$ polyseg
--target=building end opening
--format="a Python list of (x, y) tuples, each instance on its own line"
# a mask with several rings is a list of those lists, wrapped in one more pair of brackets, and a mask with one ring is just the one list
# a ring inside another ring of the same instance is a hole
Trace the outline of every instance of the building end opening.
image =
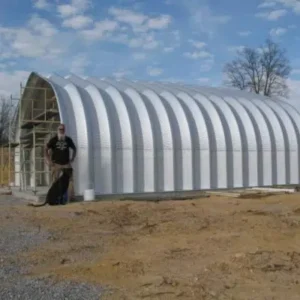
[(49, 168), (46, 163), (44, 153), (45, 145), (50, 138), (56, 133), (57, 127), (60, 122), (60, 117), (59, 108), (55, 93), (48, 81), (33, 73), (29, 78), (26, 86), (21, 89), (21, 95), (19, 108), (18, 133), (19, 145), (18, 158), (14, 159), (20, 163), (15, 163), (15, 184), (21, 187), (22, 191), (30, 189), (34, 191), (49, 186), (50, 174)]

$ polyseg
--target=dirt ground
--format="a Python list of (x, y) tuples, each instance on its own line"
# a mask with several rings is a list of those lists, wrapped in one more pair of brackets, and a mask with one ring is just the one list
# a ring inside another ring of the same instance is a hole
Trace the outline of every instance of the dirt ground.
[(244, 199), (214, 196), (195, 200), (151, 202), (135, 201), (106, 201), (90, 203), (78, 203), (65, 206), (35, 208), (19, 205), (6, 214), (16, 219), (21, 218), (35, 227), (44, 228), (52, 234), (50, 239), (37, 248), (22, 254), (22, 258), (33, 266), (29, 274), (33, 276), (52, 275), (59, 279), (63, 279), (100, 284), (111, 288), (103, 299), (129, 300), (142, 299), (196, 299), (221, 299), (240, 300), (260, 299), (264, 300), (281, 299), (295, 300), (300, 298), (300, 194), (271, 196), (255, 199)]

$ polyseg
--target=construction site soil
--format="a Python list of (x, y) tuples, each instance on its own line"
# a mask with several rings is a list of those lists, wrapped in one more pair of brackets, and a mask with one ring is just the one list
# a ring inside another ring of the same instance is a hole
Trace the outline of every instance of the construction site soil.
[(21, 203), (13, 208), (7, 207), (1, 208), (1, 226), (10, 220), (21, 220), (32, 227), (46, 230), (50, 235), (46, 241), (17, 255), (31, 266), (28, 275), (35, 277), (50, 276), (59, 280), (70, 280), (82, 283), (98, 284), (106, 288), (106, 293), (100, 299), (132, 300), (139, 299), (193, 299), (198, 300), (216, 299), (245, 300), (256, 299), (267, 300), (276, 299), (300, 300), (300, 195), (296, 193), (287, 195), (268, 195), (244, 199), (227, 196), (212, 196), (207, 198), (179, 201), (106, 201), (70, 204), (65, 206), (33, 208)]

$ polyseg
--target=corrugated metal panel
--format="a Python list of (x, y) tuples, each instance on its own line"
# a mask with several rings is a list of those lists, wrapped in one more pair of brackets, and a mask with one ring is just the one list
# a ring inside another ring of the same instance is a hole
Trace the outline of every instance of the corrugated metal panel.
[(269, 99), (254, 94), (221, 88), (208, 88), (189, 85), (118, 80), (108, 78), (100, 79), (89, 77), (84, 79), (74, 75), (63, 78), (56, 75), (44, 77), (36, 74), (51, 84), (57, 96), (60, 111), (61, 121), (66, 124), (68, 133), (78, 145), (78, 155), (75, 165), (75, 192), (81, 196), (86, 188), (94, 187), (97, 194), (110, 194), (156, 192), (258, 186), (277, 184), (298, 184), (300, 172), (299, 167), (300, 117), (299, 113), (292, 105), (278, 99)]

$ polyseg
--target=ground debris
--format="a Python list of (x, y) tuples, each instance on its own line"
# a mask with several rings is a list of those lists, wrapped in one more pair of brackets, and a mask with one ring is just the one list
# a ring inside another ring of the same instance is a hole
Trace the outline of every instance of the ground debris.
[[(78, 293), (84, 299), (94, 299), (91, 291), (100, 291), (93, 287), (100, 287), (103, 300), (123, 300), (156, 299), (169, 300), (182, 299), (186, 300), (271, 299), (282, 299), (297, 300), (300, 292), (300, 255), (298, 251), (300, 247), (299, 204), (298, 194), (282, 195), (273, 195), (253, 201), (253, 198), (241, 199), (227, 195), (218, 197), (211, 194), (211, 198), (205, 198), (182, 201), (161, 201), (157, 204), (147, 201), (105, 201), (81, 204), (77, 203), (61, 207), (45, 207), (40, 210), (32, 209), (20, 203), (12, 208), (3, 203), (0, 215), (5, 237), (7, 231), (16, 233), (13, 238), (22, 241), (30, 236), (31, 244), (25, 243), (22, 254), (11, 251), (18, 242), (8, 239), (0, 240), (0, 244), (4, 250), (0, 260), (0, 269), (5, 277), (9, 273), (12, 280), (16, 271), (13, 266), (20, 260), (27, 266), (22, 272), (23, 276), (37, 282), (32, 285), (46, 287), (49, 282), (55, 285), (55, 290), (68, 292), (74, 281), (80, 286)], [(57, 287), (60, 282), (69, 283), (68, 288)], [(16, 219), (19, 221), (19, 227), (9, 227)], [(64, 299), (64, 292), (58, 292), (60, 299)], [(18, 288), (13, 293), (23, 291)]]

